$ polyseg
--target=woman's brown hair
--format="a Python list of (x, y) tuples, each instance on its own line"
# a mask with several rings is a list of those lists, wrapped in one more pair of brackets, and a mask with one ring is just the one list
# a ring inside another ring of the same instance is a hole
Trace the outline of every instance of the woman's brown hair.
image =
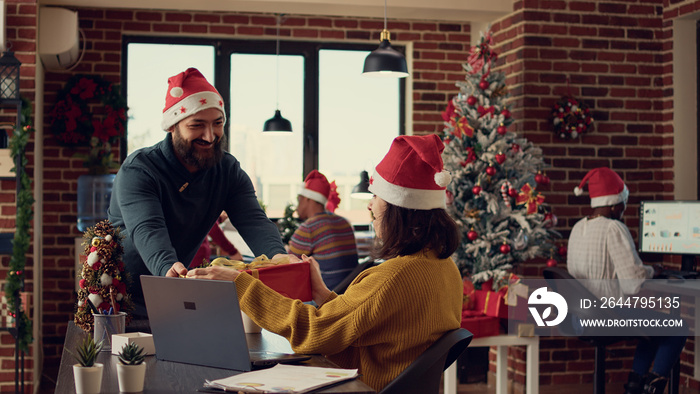
[(458, 227), (454, 220), (450, 217), (444, 209), (421, 210), (402, 208), (386, 202), (386, 210), (382, 213), (381, 230), (382, 240), (373, 248), (372, 255), (375, 258), (387, 259), (403, 255), (410, 255), (425, 249), (431, 249), (437, 253), (439, 258), (447, 258), (459, 247), (460, 235)]

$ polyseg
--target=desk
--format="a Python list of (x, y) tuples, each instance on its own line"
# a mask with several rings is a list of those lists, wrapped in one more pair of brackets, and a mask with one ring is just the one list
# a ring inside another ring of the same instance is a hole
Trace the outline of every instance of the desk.
[[(694, 297), (695, 314), (694, 319), (694, 324), (692, 327), (695, 331), (694, 336), (696, 337), (694, 351), (694, 372), (693, 379), (700, 380), (700, 343), (697, 330), (700, 328), (700, 279), (673, 280), (663, 279), (652, 279), (644, 282), (643, 289), (661, 293), (670, 293)], [(679, 377), (679, 363), (677, 363), (669, 381), (669, 392), (678, 393)], [(693, 336), (692, 330), (689, 336)]]
[[(479, 347), (496, 346), (497, 350), (497, 354), (496, 363), (497, 367), (496, 376), (496, 394), (505, 394), (507, 390), (507, 351), (509, 346), (526, 346), (526, 385), (525, 392), (528, 394), (539, 394), (539, 337), (519, 337), (515, 335), (500, 335), (473, 339), (468, 347)], [(457, 394), (457, 360), (444, 372), (444, 394)]]
[[(146, 356), (147, 368), (144, 393), (192, 393), (202, 386), (205, 379), (221, 379), (241, 372), (216, 368), (206, 367), (158, 360), (153, 356)], [(71, 321), (68, 326), (55, 392), (59, 394), (75, 393), (72, 365), (76, 362), (67, 349), (74, 349), (77, 344), (86, 334)], [(262, 350), (282, 352), (290, 352), (289, 343), (282, 337), (264, 330), (262, 334), (247, 334), (248, 343), (251, 350)], [(105, 351), (100, 353), (97, 362), (104, 364), (104, 368), (101, 393), (119, 393), (116, 369), (117, 356)], [(362, 394), (375, 393), (374, 390), (359, 380), (354, 380), (319, 391), (321, 393), (333, 393)], [(313, 366), (338, 367), (323, 356), (315, 355), (308, 361), (301, 364)]]

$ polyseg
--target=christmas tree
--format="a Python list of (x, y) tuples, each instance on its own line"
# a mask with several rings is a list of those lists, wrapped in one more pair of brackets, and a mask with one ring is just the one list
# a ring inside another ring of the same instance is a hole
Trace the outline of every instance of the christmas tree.
[(453, 181), (448, 187), (448, 211), (457, 222), (462, 232), (462, 244), (456, 253), (456, 262), (464, 276), (470, 276), (475, 283), (481, 283), (493, 278), (494, 287), (503, 281), (514, 266), (539, 256), (549, 258), (547, 265), (556, 265), (554, 240), (561, 236), (550, 228), (556, 225), (556, 218), (544, 201), (546, 197), (537, 191), (538, 185), (548, 185), (549, 179), (544, 172), (546, 165), (542, 157), (542, 150), (506, 129), (514, 121), (505, 101), (508, 96), (504, 73), (491, 71), (498, 54), (491, 50), (491, 35), (487, 32), (479, 45), (472, 47), (464, 67), (467, 74), (464, 81), (457, 82), (460, 93), (451, 99), (443, 116), (445, 123), (443, 138), (446, 145), (443, 154), (444, 167), (453, 174)]

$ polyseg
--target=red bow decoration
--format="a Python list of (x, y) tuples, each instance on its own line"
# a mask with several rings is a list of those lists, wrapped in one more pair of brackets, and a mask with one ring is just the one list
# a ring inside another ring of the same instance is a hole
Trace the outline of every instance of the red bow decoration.
[(448, 103), (446, 110), (441, 113), (442, 117), (445, 122), (449, 122), (453, 120), (453, 117), (455, 113), (455, 107), (452, 99)]
[[(492, 51), (490, 47), (492, 40), (490, 30), (482, 39), (481, 44), (471, 47), (467, 62), (472, 68), (471, 73), (474, 74), (480, 71), (488, 59), (489, 63), (496, 61), (498, 54)], [(486, 70), (484, 75), (488, 75), (490, 70)]]
[(466, 117), (462, 116), (456, 122), (454, 117), (451, 122), (454, 128), (454, 132), (452, 134), (457, 137), (461, 137), (463, 134), (469, 137), (473, 137), (474, 133), (474, 129), (470, 126)]
[(336, 210), (341, 200), (340, 201), (339, 195), (337, 192), (337, 187), (335, 181), (330, 182), (330, 192), (327, 200), (326, 207), (327, 210), (332, 213)]
[(495, 111), (495, 107), (491, 106), (488, 108), (484, 108), (482, 105), (478, 106), (477, 110), (480, 116), (481, 117), (483, 117), (485, 114), (490, 113), (493, 117), (493, 115)]
[(526, 210), (527, 214), (532, 214), (537, 212), (538, 206), (544, 203), (545, 197), (540, 194), (535, 195), (535, 191), (530, 185), (526, 183), (521, 189), (521, 191), (516, 198), (516, 205), (526, 205)]

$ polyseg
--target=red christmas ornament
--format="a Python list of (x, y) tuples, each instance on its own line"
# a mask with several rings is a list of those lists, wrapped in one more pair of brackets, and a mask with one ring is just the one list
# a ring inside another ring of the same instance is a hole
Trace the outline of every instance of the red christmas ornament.
[(505, 118), (509, 118), (511, 115), (510, 111), (507, 109), (505, 109), (501, 111), (501, 113), (504, 117)]
[(508, 193), (509, 196), (513, 198), (517, 197), (519, 194), (519, 192), (514, 188), (509, 188)]
[(472, 188), (473, 195), (479, 195), (482, 190), (481, 186), (477, 185)]
[(535, 180), (538, 184), (542, 184), (543, 182), (543, 174), (542, 176), (541, 172), (538, 172), (535, 177)]
[(506, 159), (506, 155), (501, 152), (499, 152), (499, 153), (495, 155), (495, 159), (499, 165), (504, 163)]
[(511, 148), (513, 152), (517, 153), (518, 152), (520, 151), (520, 146), (517, 144), (513, 143)]
[(564, 245), (563, 245), (559, 247), (558, 251), (559, 255), (564, 256), (566, 256), (568, 251), (567, 247)]
[(545, 174), (543, 174), (542, 181), (542, 185), (549, 185), (550, 181), (550, 178)]
[(470, 95), (467, 99), (466, 101), (469, 106), (474, 106), (477, 102), (477, 101), (476, 97)]
[(478, 237), (478, 233), (472, 228), (467, 234), (467, 238), (471, 241), (473, 241), (477, 239)]
[(556, 226), (558, 222), (558, 218), (553, 213), (549, 212), (544, 215), (544, 219), (543, 222), (546, 228), (550, 228)]
[(507, 132), (507, 128), (502, 123), (499, 127), (498, 125), (497, 131), (499, 135), (503, 135)]
[(468, 165), (467, 161), (461, 161), (460, 164), (462, 167), (466, 167), (467, 163)]
[(482, 79), (479, 83), (479, 85), (480, 89), (484, 90), (488, 88), (489, 87), (489, 83), (486, 80)]
[(485, 171), (487, 175), (492, 176), (494, 176), (496, 173), (496, 168), (492, 166), (488, 166)]
[(505, 243), (500, 246), (500, 252), (503, 254), (508, 254), (511, 250), (510, 246), (506, 243)]
[(558, 263), (556, 259), (551, 258), (549, 259), (548, 259), (546, 263), (547, 267), (556, 267)]

